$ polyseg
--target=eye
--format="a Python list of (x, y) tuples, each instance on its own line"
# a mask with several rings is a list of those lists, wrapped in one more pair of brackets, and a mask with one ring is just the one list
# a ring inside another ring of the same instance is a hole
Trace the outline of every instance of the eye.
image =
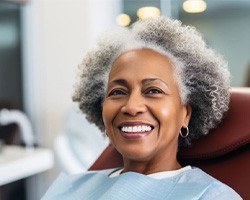
[(153, 94), (160, 94), (164, 92), (160, 89), (158, 88), (150, 88), (146, 90), (145, 93), (146, 94), (152, 95)]
[(126, 95), (126, 92), (120, 89), (115, 89), (111, 91), (108, 95), (109, 96), (117, 96)]

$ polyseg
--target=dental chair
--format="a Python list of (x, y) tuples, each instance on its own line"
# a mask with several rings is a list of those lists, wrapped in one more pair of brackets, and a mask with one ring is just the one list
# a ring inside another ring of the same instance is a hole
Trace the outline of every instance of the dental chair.
[[(178, 154), (178, 160), (183, 166), (187, 165), (196, 166), (200, 168), (212, 176), (233, 188), (237, 192), (239, 193), (244, 200), (250, 200), (250, 88), (245, 88), (233, 88), (231, 91), (230, 108), (223, 122), (215, 129), (211, 130), (209, 134), (193, 142), (192, 146), (188, 148), (183, 148)], [(122, 157), (110, 144), (91, 167), (89, 170), (98, 170), (118, 167), (123, 165)]]

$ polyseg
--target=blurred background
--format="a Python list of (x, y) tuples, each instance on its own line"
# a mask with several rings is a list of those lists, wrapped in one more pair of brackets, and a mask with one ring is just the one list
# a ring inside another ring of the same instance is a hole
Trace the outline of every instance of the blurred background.
[(94, 46), (97, 38), (102, 32), (118, 26), (129, 26), (138, 19), (163, 15), (180, 20), (185, 24), (194, 26), (199, 30), (209, 45), (225, 57), (229, 64), (232, 75), (231, 86), (250, 86), (250, 0), (113, 0), (0, 0), (0, 7), (0, 200), (29, 200), (40, 199), (56, 176), (62, 171), (69, 174), (81, 173), (87, 170), (107, 145), (108, 141), (94, 125), (88, 123), (71, 99), (78, 65), (86, 52)]

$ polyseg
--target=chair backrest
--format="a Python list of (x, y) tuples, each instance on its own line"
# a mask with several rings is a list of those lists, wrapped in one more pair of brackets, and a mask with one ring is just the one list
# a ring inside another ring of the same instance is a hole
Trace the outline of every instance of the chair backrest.
[[(178, 154), (178, 160), (183, 165), (190, 165), (199, 167), (209, 174), (236, 190), (244, 199), (250, 199), (250, 88), (233, 88), (231, 92), (230, 106), (229, 111), (221, 124), (215, 129), (210, 131), (208, 135), (203, 137), (198, 140), (194, 141), (192, 146), (188, 148), (183, 148)], [(97, 160), (91, 167), (90, 170), (106, 169), (116, 167), (123, 166), (122, 156), (110, 145), (105, 150)]]

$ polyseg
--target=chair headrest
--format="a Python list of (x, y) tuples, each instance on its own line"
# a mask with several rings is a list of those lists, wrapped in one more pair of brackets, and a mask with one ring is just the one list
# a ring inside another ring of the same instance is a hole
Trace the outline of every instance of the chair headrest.
[(178, 155), (180, 160), (198, 160), (214, 158), (218, 157), (233, 151), (245, 145), (250, 143), (250, 88), (232, 88), (231, 93), (230, 103), (230, 107), (229, 111), (222, 122), (216, 129), (210, 131), (208, 135), (203, 137), (198, 140), (193, 142), (192, 148), (185, 148), (180, 151)]

